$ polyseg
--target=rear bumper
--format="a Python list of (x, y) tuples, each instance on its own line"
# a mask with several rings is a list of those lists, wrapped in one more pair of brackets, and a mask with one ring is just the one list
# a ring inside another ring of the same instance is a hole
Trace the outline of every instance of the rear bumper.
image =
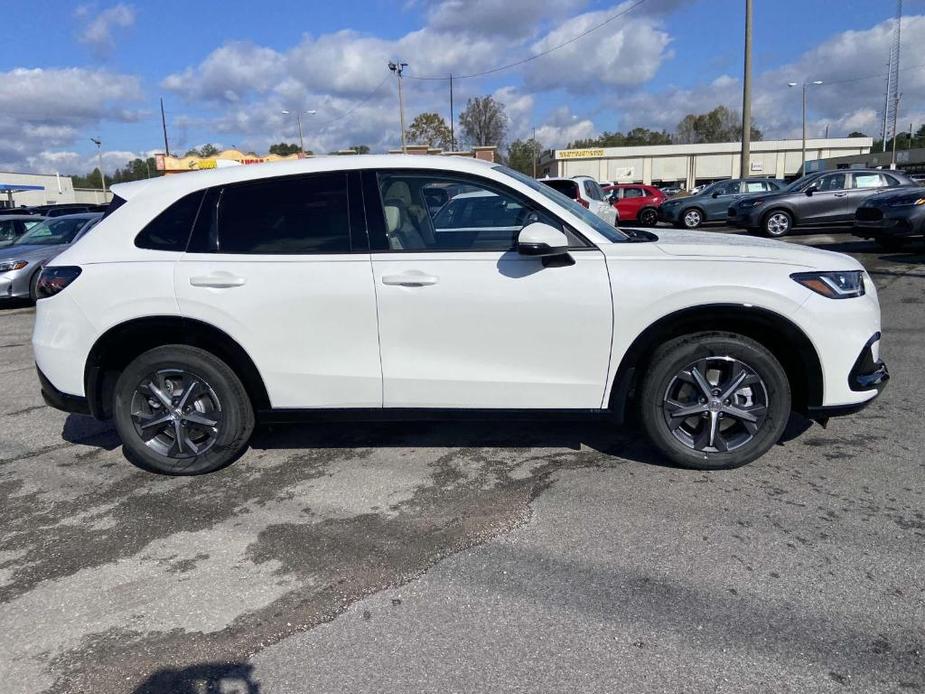
[(91, 414), (88, 401), (85, 397), (77, 396), (64, 393), (55, 388), (41, 370), (36, 367), (37, 373), (40, 383), (42, 395), (43, 399), (47, 405), (56, 409), (75, 414), (87, 415)]

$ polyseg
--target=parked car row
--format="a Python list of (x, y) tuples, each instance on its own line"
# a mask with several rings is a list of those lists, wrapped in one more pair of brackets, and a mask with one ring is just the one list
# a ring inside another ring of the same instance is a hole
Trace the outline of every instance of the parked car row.
[(776, 179), (749, 178), (720, 181), (705, 187), (697, 194), (669, 200), (659, 207), (659, 220), (678, 226), (690, 229), (696, 229), (706, 222), (725, 221), (731, 203), (745, 196), (776, 192), (784, 187), (784, 182)]
[[(27, 299), (36, 300), (38, 282), (41, 271), (48, 262), (69, 246), (84, 236), (102, 217), (102, 213), (82, 213), (43, 219), (39, 218), (10, 244), (0, 250), (0, 299)], [(0, 217), (0, 230), (5, 220), (4, 216)], [(23, 221), (25, 226), (31, 219), (12, 221)]]
[(45, 217), (56, 217), (70, 214), (100, 212), (104, 212), (108, 205), (106, 204), (82, 203), (57, 203), (52, 204), (29, 206), (13, 207), (0, 210), (0, 214), (31, 215), (37, 215)]

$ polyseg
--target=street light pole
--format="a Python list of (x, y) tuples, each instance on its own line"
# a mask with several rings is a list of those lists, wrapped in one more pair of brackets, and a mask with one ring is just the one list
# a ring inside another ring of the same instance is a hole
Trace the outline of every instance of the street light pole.
[(752, 0), (745, 0), (745, 28), (744, 51), (743, 82), (742, 133), (742, 146), (740, 160), (740, 178), (747, 178), (750, 172), (751, 107), (751, 54), (752, 32)]
[(405, 129), (404, 104), (402, 85), (402, 79), (403, 71), (409, 64), (399, 61), (397, 62), (388, 62), (389, 69), (396, 74), (398, 81), (398, 89), (400, 113), (401, 141), (402, 152), (407, 153)]
[(106, 190), (105, 176), (103, 170), (103, 163), (101, 151), (101, 140), (98, 138), (90, 138), (91, 142), (97, 145), (98, 151), (99, 168), (102, 187), (103, 195), (103, 202), (106, 203), (107, 189)]
[[(806, 153), (807, 131), (807, 97), (806, 92), (808, 86), (824, 84), (819, 80), (808, 82), (804, 81), (802, 84), (802, 160), (801, 169), (802, 175), (806, 175)], [(799, 84), (795, 82), (789, 82), (788, 87), (795, 87)]]
[[(298, 126), (300, 146), (299, 152), (301, 156), (305, 157), (304, 143), (303, 130), (301, 117), (303, 114), (308, 115), (315, 115), (317, 110), (308, 110), (304, 111), (296, 111)], [(292, 112), (288, 110), (282, 110), (281, 113), (285, 115), (291, 115)]]

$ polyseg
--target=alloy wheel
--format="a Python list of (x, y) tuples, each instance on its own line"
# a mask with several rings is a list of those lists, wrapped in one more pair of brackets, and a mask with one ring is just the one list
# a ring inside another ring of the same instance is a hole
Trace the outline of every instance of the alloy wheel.
[(754, 439), (764, 423), (768, 413), (768, 399), (767, 388), (759, 375), (745, 363), (729, 356), (703, 358), (690, 364), (674, 376), (665, 391), (662, 408), (665, 421), (673, 436), (686, 447), (704, 453), (718, 453), (731, 451), (745, 445)]
[(790, 227), (790, 218), (784, 213), (778, 212), (770, 215), (766, 223), (766, 228), (769, 234), (773, 236), (781, 236), (787, 233)]
[(146, 376), (136, 387), (130, 406), (132, 421), (139, 438), (153, 451), (171, 459), (187, 459), (202, 455), (214, 445), (219, 436), (222, 423), (222, 406), (213, 388), (202, 377), (180, 369), (162, 369)]
[(689, 228), (696, 228), (701, 224), (702, 220), (702, 216), (700, 212), (696, 210), (690, 210), (685, 213), (683, 220), (684, 219), (685, 226)]
[(654, 226), (657, 222), (657, 213), (653, 210), (645, 210), (640, 216), (639, 222), (644, 226)]

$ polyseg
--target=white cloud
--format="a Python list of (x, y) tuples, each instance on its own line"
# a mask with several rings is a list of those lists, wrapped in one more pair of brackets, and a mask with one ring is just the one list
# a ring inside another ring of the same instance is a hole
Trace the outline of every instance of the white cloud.
[(0, 119), (0, 166), (14, 170), (41, 170), (35, 167), (52, 161), (46, 158), (35, 160), (35, 152), (49, 152), (57, 148), (70, 147), (78, 137), (95, 135), (104, 119), (131, 123), (142, 115), (125, 107), (143, 96), (138, 77), (106, 71), (79, 68), (57, 69), (33, 69), (17, 68), (0, 74), (0, 102), (5, 105)]
[[(652, 79), (663, 62), (672, 55), (668, 49), (671, 40), (669, 34), (661, 27), (659, 18), (646, 15), (629, 14), (597, 30), (586, 38), (573, 42), (528, 64), (524, 76), (528, 88), (535, 90), (563, 88), (576, 93), (592, 93), (604, 86), (626, 87), (640, 85)], [(533, 44), (532, 50), (536, 55), (558, 46), (602, 23), (629, 5), (624, 3), (605, 10), (584, 13), (566, 21)]]
[(85, 5), (78, 8), (76, 14), (79, 19), (84, 21), (84, 25), (78, 35), (78, 40), (89, 46), (97, 53), (102, 55), (110, 52), (115, 46), (114, 34), (116, 30), (129, 28), (134, 24), (136, 16), (134, 8), (130, 5), (119, 3), (100, 12), (92, 17), (90, 7)]
[(566, 16), (586, 2), (586, 0), (561, 0), (557, 2), (539, 3), (534, 0), (439, 0), (429, 4), (426, 14), (429, 26), (438, 31), (471, 34), (480, 36), (495, 35), (518, 37), (530, 35), (542, 21), (550, 19), (557, 20)]

